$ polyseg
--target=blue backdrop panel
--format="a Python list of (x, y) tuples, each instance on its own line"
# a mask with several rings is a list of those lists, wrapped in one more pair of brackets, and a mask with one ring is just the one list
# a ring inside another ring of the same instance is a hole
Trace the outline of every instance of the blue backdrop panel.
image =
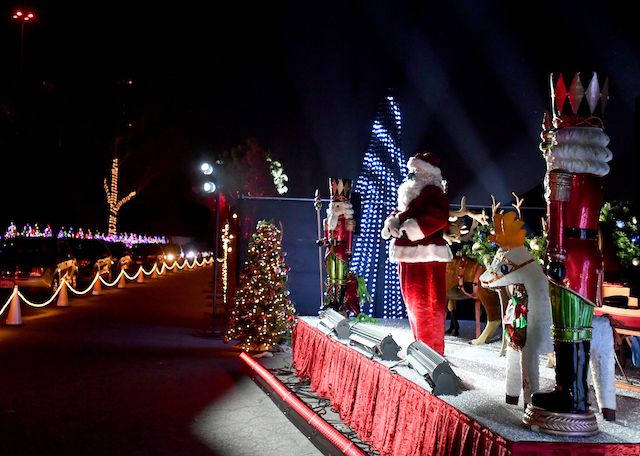
[[(276, 225), (281, 224), (283, 233), (283, 248), (286, 253), (285, 262), (290, 268), (288, 285), (297, 314), (305, 316), (317, 316), (321, 304), (319, 256), (318, 258), (316, 211), (312, 199), (290, 198), (257, 198), (243, 197), (238, 202), (238, 212), (241, 218), (239, 234), (240, 238), (240, 251), (239, 272), (242, 271), (247, 255), (248, 244), (258, 221), (263, 219), (273, 221)], [(321, 213), (322, 218), (326, 215), (327, 202), (323, 202)]]

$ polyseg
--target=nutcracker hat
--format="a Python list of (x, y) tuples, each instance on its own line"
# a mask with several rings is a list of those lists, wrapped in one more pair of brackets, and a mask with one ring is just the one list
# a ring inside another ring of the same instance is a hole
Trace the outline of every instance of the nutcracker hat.
[(604, 113), (609, 97), (609, 85), (607, 76), (596, 72), (580, 72), (568, 73), (559, 72), (550, 74), (550, 83), (552, 106), (555, 124), (558, 128), (575, 127), (596, 127), (603, 128), (604, 122)]
[(331, 195), (332, 201), (349, 201), (351, 192), (352, 182), (350, 179), (342, 178), (329, 178), (329, 188)]
[(407, 166), (411, 169), (415, 169), (427, 173), (432, 174), (439, 171), (440, 158), (436, 154), (432, 152), (419, 152), (409, 159)]

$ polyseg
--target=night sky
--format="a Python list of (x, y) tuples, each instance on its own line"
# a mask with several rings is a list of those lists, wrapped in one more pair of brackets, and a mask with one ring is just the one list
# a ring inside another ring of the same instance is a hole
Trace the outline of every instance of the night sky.
[[(0, 149), (2, 156), (0, 223), (15, 221), (106, 227), (107, 210), (101, 181), (108, 173), (114, 133), (122, 121), (122, 105), (143, 120), (148, 143), (122, 173), (121, 192), (132, 190), (137, 176), (147, 176), (143, 192), (121, 211), (120, 230), (204, 237), (210, 217), (204, 199), (198, 192), (198, 163), (253, 136), (282, 161), (290, 179), (288, 196), (311, 197), (317, 187), (326, 194), (327, 179), (332, 176), (357, 177), (378, 102), (393, 87), (403, 115), (403, 150), (407, 157), (422, 149), (438, 152), (454, 203), (464, 193), (472, 204), (489, 204), (491, 192), (506, 201), (511, 192), (536, 194), (545, 170), (538, 148), (541, 116), (550, 107), (548, 74), (555, 71), (601, 71), (610, 77), (610, 100), (606, 114), (606, 128), (614, 156), (605, 185), (607, 198), (638, 200), (637, 170), (638, 100), (640, 93), (640, 41), (636, 18), (629, 6), (584, 2), (437, 2), (232, 2), (234, 6), (188, 1), (169, 5), (118, 1), (86, 2), (31, 2), (38, 19), (25, 27), (22, 77), (19, 72), (20, 27), (11, 17), (13, 5), (2, 3), (0, 25)], [(135, 81), (130, 88), (122, 81)]]

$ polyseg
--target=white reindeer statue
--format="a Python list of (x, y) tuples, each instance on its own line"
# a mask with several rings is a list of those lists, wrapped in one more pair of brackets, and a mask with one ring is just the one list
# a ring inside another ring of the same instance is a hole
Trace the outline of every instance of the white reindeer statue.
[[(531, 394), (539, 389), (539, 355), (552, 352), (551, 315), (548, 280), (541, 266), (524, 246), (526, 232), (522, 227), (524, 222), (516, 218), (516, 213), (512, 211), (505, 214), (497, 213), (498, 205), (493, 200), (494, 234), (490, 239), (500, 247), (492, 263), (480, 277), (483, 286), (496, 289), (503, 288), (511, 290), (511, 295), (505, 312), (504, 321), (510, 340), (507, 349), (506, 390), (506, 403), (517, 404), (522, 388), (525, 408), (531, 402)], [(609, 320), (603, 317), (594, 317), (591, 348), (591, 369), (597, 400), (605, 419), (614, 421), (616, 408), (613, 335)], [(516, 201), (514, 205), (520, 218), (520, 207), (523, 201), (514, 194)]]

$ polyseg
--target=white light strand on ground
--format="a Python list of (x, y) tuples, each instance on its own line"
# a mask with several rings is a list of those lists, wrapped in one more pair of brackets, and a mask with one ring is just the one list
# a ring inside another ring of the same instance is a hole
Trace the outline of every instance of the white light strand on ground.
[[(94, 278), (88, 287), (82, 291), (77, 290), (73, 287), (64, 278), (61, 282), (51, 297), (47, 301), (39, 303), (30, 301), (21, 291), (15, 288), (5, 303), (0, 310), (0, 316), (9, 306), (16, 293), (21, 300), (27, 305), (37, 308), (41, 308), (46, 306), (53, 302), (59, 294), (63, 286), (67, 286), (70, 291), (76, 295), (83, 295), (88, 293), (93, 290), (95, 284), (99, 279), (106, 287), (112, 287), (116, 285), (123, 274), (129, 280), (134, 281), (142, 272), (146, 275), (151, 275), (157, 268), (156, 264), (148, 273), (140, 266), (137, 272), (131, 277), (123, 268), (118, 276), (113, 282), (109, 283), (98, 274)], [(176, 267), (183, 269), (186, 265), (190, 270), (197, 266), (200, 267), (211, 264), (213, 259), (211, 258), (198, 263), (195, 259), (191, 266), (185, 258), (181, 267), (176, 262), (171, 268), (164, 264), (158, 273), (161, 275), (165, 272), (165, 269), (170, 270)]]

